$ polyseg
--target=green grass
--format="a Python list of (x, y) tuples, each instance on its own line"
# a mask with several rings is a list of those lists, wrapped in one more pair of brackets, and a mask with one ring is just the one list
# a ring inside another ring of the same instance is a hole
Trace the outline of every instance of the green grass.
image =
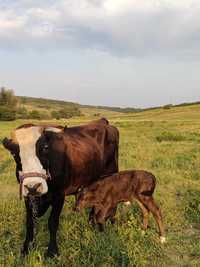
[[(105, 233), (100, 233), (89, 226), (87, 222), (87, 211), (82, 215), (72, 212), (74, 197), (67, 198), (61, 216), (58, 237), (58, 242), (60, 249), (60, 256), (54, 259), (45, 260), (43, 256), (48, 243), (47, 219), (49, 212), (39, 221), (37, 226), (36, 247), (26, 259), (22, 259), (19, 252), (25, 235), (25, 211), (23, 201), (19, 202), (18, 187), (14, 173), (15, 167), (8, 152), (6, 152), (0, 144), (0, 266), (36, 266), (40, 267), (47, 266), (57, 267), (64, 266), (93, 266), (97, 267), (118, 266), (157, 266), (199, 266), (200, 258), (200, 133), (199, 106), (173, 108), (169, 110), (156, 110), (128, 115), (110, 116), (111, 121), (120, 129), (120, 169), (144, 169), (153, 172), (157, 178), (157, 185), (155, 193), (155, 197), (163, 212), (167, 241), (165, 245), (160, 244), (156, 227), (153, 218), (150, 219), (150, 228), (143, 237), (140, 230), (140, 212), (135, 204), (130, 208), (120, 205), (117, 214), (117, 224), (113, 226), (107, 223)], [(16, 122), (0, 123), (0, 140), (7, 136), (14, 127), (23, 123), (21, 120)], [(67, 121), (61, 120), (61, 124), (73, 125), (87, 122), (89, 118), (78, 118)]]

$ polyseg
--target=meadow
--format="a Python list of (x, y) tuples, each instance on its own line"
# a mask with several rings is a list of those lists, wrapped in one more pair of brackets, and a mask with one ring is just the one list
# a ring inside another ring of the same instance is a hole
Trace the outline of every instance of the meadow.
[[(15, 164), (8, 152), (0, 145), (0, 266), (5, 267), (15, 266), (40, 267), (47, 266), (51, 267), (70, 266), (104, 267), (111, 266), (123, 267), (130, 266), (171, 266), (200, 266), (200, 104), (189, 107), (179, 107), (168, 110), (158, 109), (138, 113), (118, 114), (108, 114), (107, 118), (120, 129), (120, 151), (119, 156), (120, 170), (129, 169), (144, 169), (153, 172), (157, 179), (157, 185), (155, 193), (155, 199), (162, 209), (166, 231), (167, 244), (160, 244), (156, 226), (152, 217), (150, 219), (150, 227), (144, 236), (140, 232), (140, 212), (136, 204), (129, 207), (120, 204), (117, 214), (117, 223), (113, 226), (108, 222), (104, 233), (100, 233), (89, 226), (87, 222), (88, 211), (81, 215), (72, 211), (74, 197), (67, 197), (61, 216), (58, 237), (58, 242), (61, 255), (53, 259), (44, 259), (44, 255), (48, 242), (47, 220), (49, 212), (37, 223), (36, 248), (30, 252), (29, 256), (24, 259), (20, 257), (20, 250), (25, 234), (25, 210), (23, 201), (19, 200), (19, 190), (15, 175)], [(0, 122), (0, 142), (5, 136), (9, 136), (11, 130), (26, 121), (18, 120), (14, 122)], [(77, 125), (93, 119), (92, 115), (81, 118), (76, 118), (66, 121), (62, 120), (58, 123), (70, 125)]]

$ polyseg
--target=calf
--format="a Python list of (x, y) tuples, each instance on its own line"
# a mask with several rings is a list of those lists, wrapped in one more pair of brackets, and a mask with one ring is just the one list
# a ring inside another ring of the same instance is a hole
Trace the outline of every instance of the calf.
[(143, 230), (146, 230), (148, 226), (148, 220), (149, 212), (152, 213), (158, 225), (161, 243), (165, 242), (163, 222), (161, 212), (159, 208), (156, 204), (153, 197), (153, 193), (155, 188), (156, 182), (155, 176), (147, 171), (139, 170), (132, 170), (128, 171), (125, 171), (113, 174), (114, 175), (105, 176), (100, 180), (92, 184), (88, 187), (81, 191), (77, 199), (75, 206), (75, 211), (82, 211), (86, 207), (94, 207), (94, 223), (99, 225), (100, 230), (103, 230), (103, 224), (107, 219), (111, 219), (112, 224), (113, 223), (118, 203), (123, 202), (131, 202), (136, 201), (142, 211), (143, 217), (143, 222), (142, 226)]

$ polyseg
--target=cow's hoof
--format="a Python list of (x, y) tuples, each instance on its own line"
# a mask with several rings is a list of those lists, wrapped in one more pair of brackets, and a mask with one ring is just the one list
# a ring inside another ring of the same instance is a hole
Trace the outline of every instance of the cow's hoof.
[(23, 257), (27, 256), (29, 252), (28, 248), (22, 247), (20, 253), (22, 257)]
[(45, 256), (44, 254), (45, 258), (53, 258), (60, 255), (58, 251), (58, 249), (48, 249), (45, 254)]

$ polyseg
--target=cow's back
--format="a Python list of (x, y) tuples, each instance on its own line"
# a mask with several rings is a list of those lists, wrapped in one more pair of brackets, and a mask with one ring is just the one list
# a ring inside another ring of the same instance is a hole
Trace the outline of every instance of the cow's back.
[(78, 188), (87, 186), (93, 182), (97, 180), (103, 175), (107, 175), (118, 171), (118, 152), (119, 134), (117, 129), (109, 124), (107, 121), (99, 121), (93, 122), (87, 125), (66, 128), (63, 134), (64, 138), (63, 139), (65, 144), (66, 150), (66, 154), (69, 164), (70, 169), (69, 174), (67, 180), (66, 194), (75, 192)]
[(118, 172), (118, 158), (119, 136), (119, 132), (117, 128), (109, 124), (109, 123), (106, 119), (102, 118), (102, 119), (95, 121), (94, 121), (87, 125), (83, 126), (82, 131), (86, 134), (94, 138), (100, 147), (101, 154), (103, 162), (103, 168), (101, 174), (102, 175), (107, 175)]

